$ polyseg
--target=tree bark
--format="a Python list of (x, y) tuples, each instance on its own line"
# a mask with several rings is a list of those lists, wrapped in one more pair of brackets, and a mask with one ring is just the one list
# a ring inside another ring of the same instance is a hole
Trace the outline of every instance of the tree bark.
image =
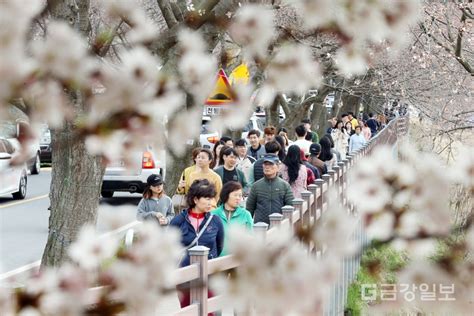
[(288, 136), (290, 140), (296, 139), (295, 130), (296, 127), (301, 124), (301, 122), (303, 119), (308, 117), (308, 112), (316, 97), (311, 97), (298, 104), (294, 104), (291, 100), (288, 105), (290, 111), (290, 115), (287, 115), (285, 119), (280, 125), (288, 129)]
[(269, 126), (273, 126), (277, 128), (277, 129), (280, 127), (279, 112), (280, 103), (282, 98), (282, 94), (278, 94), (275, 98), (273, 103), (272, 104), (269, 108), (265, 109), (266, 113), (266, 125)]
[[(75, 240), (80, 229), (85, 224), (96, 224), (97, 212), (104, 169), (101, 157), (90, 156), (85, 148), (85, 139), (75, 134), (75, 126), (70, 122), (66, 122), (62, 128), (53, 130), (52, 137), (52, 178), (49, 195), (51, 204), (51, 211), (49, 219), (49, 229), (47, 243), (42, 258), (41, 266), (58, 266), (67, 259), (67, 250), (71, 242)], [(52, 6), (50, 11), (52, 18), (65, 20), (74, 28), (87, 37), (90, 30), (89, 11), (89, 1), (64, 1)], [(74, 105), (76, 118), (86, 111), (85, 100), (79, 91), (67, 91), (70, 103)]]
[(346, 113), (350, 111), (354, 112), (355, 116), (360, 102), (360, 97), (344, 93), (343, 92), (342, 97), (343, 105), (341, 109), (341, 113)]
[(80, 229), (85, 224), (91, 224), (95, 226), (97, 218), (97, 213), (104, 170), (100, 157), (95, 157), (88, 154), (85, 146), (84, 139), (76, 136), (71, 123), (67, 123), (63, 129), (52, 131), (52, 178), (50, 191), (51, 211), (49, 219), (49, 230), (47, 242), (41, 262), (42, 267), (47, 266), (58, 266), (67, 259), (67, 250), (71, 242), (75, 240)]
[(312, 130), (317, 132), (319, 137), (325, 134), (325, 131), (328, 123), (327, 122), (328, 117), (327, 114), (327, 109), (324, 103), (325, 99), (332, 89), (328, 86), (324, 86), (318, 90), (318, 94), (315, 98), (313, 103), (313, 107), (310, 118), (312, 123)]

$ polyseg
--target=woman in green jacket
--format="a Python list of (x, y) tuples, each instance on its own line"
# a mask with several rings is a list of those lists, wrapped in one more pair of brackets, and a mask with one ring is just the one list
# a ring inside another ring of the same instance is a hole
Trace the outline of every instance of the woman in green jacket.
[(253, 227), (253, 220), (249, 211), (240, 206), (243, 194), (242, 190), (242, 186), (239, 182), (233, 181), (228, 181), (222, 188), (220, 195), (220, 199), (218, 208), (212, 211), (213, 214), (220, 217), (224, 228), (224, 247), (220, 255), (220, 256), (224, 256), (228, 254), (227, 247), (227, 240), (228, 236), (227, 232), (230, 225), (241, 225), (251, 231)]

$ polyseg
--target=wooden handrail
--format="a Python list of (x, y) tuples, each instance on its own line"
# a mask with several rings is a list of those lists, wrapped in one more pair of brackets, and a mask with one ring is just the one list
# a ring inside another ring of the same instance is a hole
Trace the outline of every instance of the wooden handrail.
[(180, 284), (194, 280), (198, 278), (199, 278), (199, 270), (197, 265), (188, 265), (190, 266), (183, 267), (178, 269), (176, 274), (175, 285)]

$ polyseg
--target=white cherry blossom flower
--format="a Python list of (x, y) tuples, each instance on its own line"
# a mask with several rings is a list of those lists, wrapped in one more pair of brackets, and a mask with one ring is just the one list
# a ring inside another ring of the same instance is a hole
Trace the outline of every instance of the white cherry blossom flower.
[(388, 203), (389, 204), (392, 198), (391, 189), (384, 181), (375, 176), (371, 180), (367, 179), (362, 180), (356, 176), (351, 178), (354, 185), (349, 185), (347, 189), (347, 197), (356, 203), (359, 211), (363, 213), (375, 213), (383, 211)]
[[(316, 289), (311, 285), (315, 282), (327, 284), (325, 278), (331, 275), (337, 275), (337, 273), (328, 273), (329, 262), (319, 261), (315, 258), (306, 254), (306, 248), (294, 240), (288, 232), (283, 230), (277, 234), (277, 238), (269, 243), (239, 227), (232, 227), (229, 231), (229, 252), (233, 254), (240, 264), (236, 271), (236, 277), (229, 279), (222, 277), (217, 277), (211, 284), (221, 293), (225, 294), (228, 299), (232, 300), (232, 306), (243, 308), (254, 305), (257, 312), (277, 313), (295, 313), (314, 310), (314, 304), (323, 300), (326, 294), (325, 287), (322, 285)], [(331, 261), (332, 267), (337, 266)], [(335, 281), (331, 276), (330, 281)]]
[(379, 214), (374, 214), (371, 218), (371, 220), (366, 232), (369, 239), (373, 239), (383, 241), (388, 239), (392, 236), (394, 228), (395, 220), (393, 213), (383, 212)]
[(339, 1), (331, 0), (295, 0), (287, 2), (295, 2), (295, 5), (302, 17), (306, 28), (311, 29), (327, 25), (333, 20), (335, 12), (339, 5)]
[(199, 32), (187, 28), (181, 29), (178, 34), (178, 39), (180, 47), (184, 54), (190, 52), (194, 52), (203, 53), (208, 51), (209, 49), (201, 34)]
[(186, 146), (190, 145), (194, 145), (194, 138), (200, 133), (202, 117), (202, 108), (196, 107), (196, 109), (179, 112), (172, 120), (168, 122), (168, 128), (167, 143), (172, 145), (170, 148), (175, 154), (180, 155), (184, 153)]
[(243, 47), (251, 56), (264, 57), (267, 55), (267, 50), (269, 45), (273, 39), (274, 35), (274, 16), (272, 10), (269, 8), (261, 5), (251, 4), (246, 4), (240, 8), (234, 16), (234, 20), (229, 30), (230, 34), (234, 41)]
[(419, 260), (426, 260), (429, 256), (434, 254), (436, 250), (436, 241), (432, 239), (426, 239), (407, 241), (402, 239), (396, 238), (390, 245), (394, 247), (394, 249), (398, 251), (407, 253), (410, 259)]
[(361, 49), (354, 46), (350, 46), (348, 47), (343, 47), (339, 49), (336, 55), (335, 60), (339, 70), (347, 77), (350, 77), (356, 75), (361, 75), (365, 73), (368, 69), (366, 60)]
[(32, 121), (37, 122), (47, 123), (49, 127), (54, 128), (60, 127), (63, 123), (65, 118), (70, 116), (71, 109), (66, 106), (66, 98), (60, 85), (56, 81), (50, 80), (43, 81), (38, 81), (27, 87), (23, 94), (29, 105), (33, 107), (31, 118)]
[(50, 73), (62, 80), (67, 81), (72, 81), (75, 83), (83, 85), (87, 82), (92, 73), (98, 69), (94, 59), (88, 56), (88, 49), (85, 40), (65, 22), (52, 21), (48, 26), (47, 36), (44, 41), (36, 41), (32, 47), (33, 55), (38, 61), (39, 65), (45, 72)]
[(352, 233), (356, 226), (357, 219), (351, 215), (339, 205), (330, 204), (329, 210), (324, 213), (315, 227), (313, 231), (313, 241), (321, 250), (324, 246), (330, 253), (343, 256), (352, 254), (356, 248), (356, 246), (351, 238)]
[(77, 241), (70, 246), (68, 253), (72, 260), (76, 262), (85, 269), (89, 270), (97, 268), (101, 263), (102, 261), (111, 257), (116, 253), (119, 243), (116, 237), (108, 236), (104, 238), (100, 238), (94, 227), (90, 226), (84, 226), (80, 232)]
[(196, 102), (201, 103), (209, 96), (214, 85), (217, 72), (217, 64), (216, 60), (212, 55), (208, 53), (207, 48), (201, 35), (199, 32), (185, 29), (178, 33), (179, 44), (183, 52), (178, 68), (180, 75), (185, 86), (196, 98)]
[(112, 206), (107, 204), (103, 205), (101, 204), (98, 209), (99, 219), (98, 225), (105, 227), (109, 230), (114, 230), (136, 221), (136, 207), (126, 205), (122, 206)]
[(131, 27), (130, 31), (127, 34), (127, 38), (130, 42), (135, 44), (138, 43), (148, 42), (156, 38), (159, 32), (158, 26), (154, 24), (152, 20), (148, 17), (142, 8), (135, 1), (129, 0), (112, 0), (104, 2), (106, 14), (113, 17), (124, 19)]
[(120, 158), (122, 158), (123, 147), (126, 134), (124, 130), (118, 130), (106, 135), (91, 135), (86, 138), (85, 143), (86, 147), (88, 151), (91, 155), (104, 155), (109, 161), (114, 162), (119, 161)]
[(322, 77), (319, 64), (313, 58), (311, 52), (308, 47), (301, 45), (288, 45), (280, 48), (276, 55), (267, 68), (267, 79), (261, 89), (259, 98), (268, 105), (270, 103), (277, 92), (288, 93), (300, 93), (319, 86), (321, 82)]
[(236, 130), (245, 126), (248, 122), (248, 117), (250, 117), (254, 111), (254, 107), (252, 103), (252, 95), (255, 90), (253, 85), (237, 85), (232, 86), (233, 91), (235, 94), (235, 98), (231, 104), (229, 104), (227, 108), (220, 112), (219, 116), (213, 118), (210, 128), (218, 131), (225, 130), (226, 127), (232, 130)]

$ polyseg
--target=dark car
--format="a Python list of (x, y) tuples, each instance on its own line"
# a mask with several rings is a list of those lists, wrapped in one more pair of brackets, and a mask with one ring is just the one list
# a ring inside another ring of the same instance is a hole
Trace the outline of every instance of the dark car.
[(41, 162), (44, 163), (51, 163), (52, 159), (51, 137), (51, 133), (48, 127), (44, 125), (41, 133), (40, 144), (40, 154)]

